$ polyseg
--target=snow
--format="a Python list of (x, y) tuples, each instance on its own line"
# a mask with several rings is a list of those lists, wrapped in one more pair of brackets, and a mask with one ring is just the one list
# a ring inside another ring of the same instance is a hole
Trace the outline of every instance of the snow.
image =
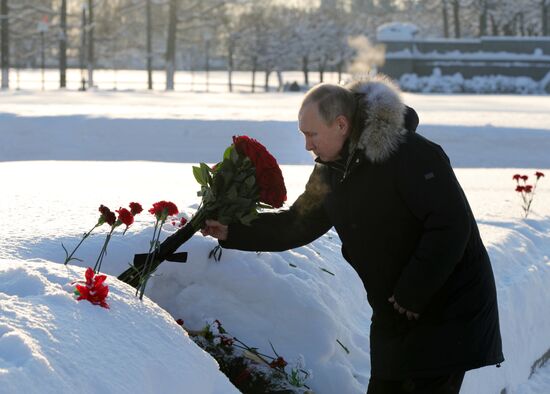
[[(84, 262), (64, 267), (61, 243), (72, 249), (97, 220), (100, 203), (115, 209), (137, 200), (147, 207), (159, 199), (173, 200), (185, 215), (191, 215), (199, 202), (190, 167), (200, 161), (216, 162), (233, 134), (247, 134), (259, 139), (281, 161), (291, 203), (301, 192), (311, 170), (311, 160), (296, 129), (296, 113), (302, 95), (289, 93), (236, 94), (175, 92), (56, 92), (21, 91), (1, 93), (0, 101), (0, 309), (0, 392), (43, 392), (45, 386), (58, 393), (79, 388), (84, 392), (164, 392), (180, 386), (193, 393), (227, 393), (235, 391), (211, 358), (192, 343), (173, 319), (182, 318), (190, 329), (201, 329), (210, 319), (219, 319), (229, 333), (271, 355), (270, 343), (291, 363), (303, 358), (312, 375), (306, 382), (316, 393), (364, 393), (369, 379), (368, 331), (371, 313), (362, 284), (354, 271), (341, 259), (339, 239), (333, 230), (308, 246), (280, 253), (248, 253), (224, 249), (220, 263), (207, 258), (216, 241), (197, 234), (180, 249), (190, 253), (186, 264), (164, 262), (150, 283), (143, 303), (133, 297), (133, 290), (113, 277), (125, 269), (135, 253), (145, 252), (152, 234), (153, 218), (144, 211), (124, 236), (117, 230), (102, 266), (111, 290), (108, 310), (72, 298), (70, 281), (83, 278), (83, 267), (93, 265), (107, 230), (97, 230), (76, 253)], [(550, 392), (549, 363), (531, 373), (531, 367), (550, 347), (550, 317), (546, 312), (550, 297), (546, 288), (550, 282), (550, 182), (541, 178), (529, 218), (524, 220), (511, 176), (516, 173), (532, 175), (536, 169), (550, 175), (550, 96), (470, 96), (404, 94), (405, 101), (419, 112), (422, 134), (442, 145), (450, 156), (476, 216), (495, 271), (506, 362), (500, 368), (488, 367), (467, 373), (461, 393), (497, 393), (506, 388), (508, 393), (532, 394)], [(163, 238), (177, 229), (166, 224)], [(337, 340), (351, 351), (348, 355)]]
[(43, 261), (21, 261), (13, 260), (0, 260), (0, 370), (1, 393), (73, 393), (76, 387), (80, 392), (92, 393), (107, 392), (127, 393), (144, 392), (169, 392), (175, 387), (183, 387), (190, 392), (220, 394), (239, 392), (219, 370), (215, 361), (196, 346), (169, 314), (150, 300), (139, 301), (134, 295), (134, 289), (109, 276), (109, 310), (85, 302), (78, 302), (72, 295), (71, 281), (83, 279), (83, 268)]
[(469, 93), (488, 94), (544, 94), (547, 90), (549, 76), (548, 75), (540, 81), (535, 81), (529, 77), (512, 77), (500, 75), (480, 76), (476, 76), (472, 78), (466, 79), (459, 72), (452, 75), (442, 75), (440, 67), (434, 67), (432, 75), (420, 77), (416, 74), (407, 73), (402, 75), (399, 80), (399, 84), (404, 91), (413, 92), (434, 93), (460, 93), (464, 92)]
[(495, 52), (477, 51), (467, 52), (463, 52), (459, 50), (455, 50), (442, 52), (436, 51), (425, 52), (413, 51), (407, 48), (399, 51), (395, 51), (386, 53), (386, 59), (418, 59), (466, 61), (507, 61), (512, 62), (525, 61), (550, 62), (550, 55), (545, 55), (540, 48), (536, 48), (531, 54), (527, 53), (516, 53), (503, 51)]

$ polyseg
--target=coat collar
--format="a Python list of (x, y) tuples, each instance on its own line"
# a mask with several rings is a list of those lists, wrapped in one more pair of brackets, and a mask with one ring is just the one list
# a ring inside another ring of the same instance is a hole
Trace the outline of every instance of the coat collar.
[(400, 97), (400, 90), (387, 78), (379, 76), (352, 82), (345, 86), (356, 94), (358, 100), (357, 121), (350, 146), (350, 152), (357, 150), (363, 151), (366, 158), (373, 163), (379, 163), (385, 161), (395, 152), (407, 133), (405, 126), (405, 117), (408, 107), (405, 106)]

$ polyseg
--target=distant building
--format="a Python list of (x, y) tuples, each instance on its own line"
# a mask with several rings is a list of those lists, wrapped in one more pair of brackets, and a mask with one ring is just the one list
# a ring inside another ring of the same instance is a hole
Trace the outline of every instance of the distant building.
[(415, 25), (394, 23), (380, 26), (377, 32), (377, 42), (385, 45), (385, 62), (379, 71), (397, 79), (406, 74), (415, 74), (419, 76), (427, 76), (433, 74), (435, 69), (439, 69), (442, 75), (452, 75), (459, 72), (465, 79), (477, 76), (499, 75), (510, 76), (526, 76), (536, 80), (542, 80), (550, 71), (550, 37), (516, 37), (490, 36), (468, 39), (419, 39), (415, 37), (418, 30)]

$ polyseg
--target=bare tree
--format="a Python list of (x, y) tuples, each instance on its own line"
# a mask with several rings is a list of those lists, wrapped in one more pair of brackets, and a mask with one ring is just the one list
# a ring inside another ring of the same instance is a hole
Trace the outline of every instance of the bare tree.
[(60, 88), (65, 88), (66, 86), (67, 57), (67, 0), (61, 0), (60, 15), (59, 47), (59, 60), (60, 82)]
[(151, 4), (151, 0), (146, 0), (146, 47), (147, 57), (146, 61), (147, 65), (148, 87), (149, 91), (153, 89), (152, 71), (152, 60), (153, 56), (152, 49), (152, 19)]
[(10, 48), (9, 41), (9, 21), (8, 4), (8, 0), (1, 0), (0, 8), (1, 26), (1, 62), (2, 74), (1, 89), (9, 89), (9, 70), (10, 66), (9, 55)]
[(166, 90), (174, 90), (175, 57), (176, 47), (177, 11), (178, 13), (179, 0), (170, 0), (169, 7), (169, 11), (168, 31), (167, 38), (165, 66), (166, 72)]
[(93, 72), (95, 67), (94, 46), (94, 31), (95, 27), (94, 22), (94, 4), (93, 0), (88, 0), (88, 11), (86, 35), (87, 35), (87, 59), (88, 81), (88, 87), (94, 87)]

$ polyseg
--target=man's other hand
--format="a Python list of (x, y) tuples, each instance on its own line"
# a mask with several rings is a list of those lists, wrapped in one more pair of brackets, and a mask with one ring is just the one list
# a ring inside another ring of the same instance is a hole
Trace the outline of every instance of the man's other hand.
[(401, 315), (405, 313), (408, 319), (411, 320), (413, 319), (418, 320), (419, 318), (419, 314), (411, 311), (407, 310), (399, 305), (396, 301), (393, 295), (388, 299), (389, 302), (393, 304), (394, 309), (398, 311)]
[(228, 235), (228, 226), (224, 225), (219, 222), (215, 220), (207, 219), (205, 222), (205, 226), (200, 230), (203, 235), (206, 236), (208, 235), (223, 241), (227, 239)]

